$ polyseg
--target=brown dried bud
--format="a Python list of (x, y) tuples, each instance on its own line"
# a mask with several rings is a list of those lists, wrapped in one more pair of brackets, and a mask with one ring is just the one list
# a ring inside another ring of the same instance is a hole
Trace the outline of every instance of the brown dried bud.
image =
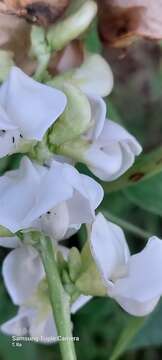
[(161, 10), (162, 6), (162, 0), (150, 1), (152, 0), (98, 0), (99, 16), (99, 32), (102, 40), (106, 46), (121, 47), (128, 46), (131, 42), (138, 37), (144, 37), (152, 39), (162, 39), (162, 14)]
[(0, 49), (9, 51), (14, 54), (13, 55), (13, 60), (17, 66), (18, 66), (23, 69), (23, 70), (29, 74), (32, 74), (35, 68), (35, 62), (28, 57), (28, 54), (30, 46), (30, 25), (24, 20), (12, 15), (4, 15), (0, 14)]
[(32, 23), (38, 24), (45, 27), (49, 26), (49, 25), (54, 23), (59, 17), (63, 15), (64, 12), (68, 6), (70, 2), (70, 0), (4, 0), (0, 3), (0, 7), (1, 11), (6, 12), (17, 15), (21, 17), (25, 17), (25, 19)]

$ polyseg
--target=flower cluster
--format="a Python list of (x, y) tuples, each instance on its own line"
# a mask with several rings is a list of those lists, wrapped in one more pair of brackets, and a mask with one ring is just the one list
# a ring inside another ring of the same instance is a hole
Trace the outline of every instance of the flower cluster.
[[(13, 249), (4, 260), (2, 271), (4, 282), (14, 304), (20, 306), (17, 315), (1, 326), (1, 330), (7, 334), (20, 335), (28, 334), (39, 337), (56, 336), (57, 332), (49, 299), (47, 281), (39, 250), (39, 234), (46, 237), (46, 241), (51, 241), (53, 246), (57, 249), (55, 258), (60, 276), (65, 292), (70, 299), (70, 309), (73, 314), (95, 295), (111, 296), (130, 314), (142, 316), (152, 311), (160, 298), (162, 291), (161, 279), (162, 243), (160, 239), (152, 237), (143, 251), (138, 254), (131, 256), (122, 230), (116, 225), (106, 220), (101, 213), (96, 216), (96, 210), (102, 201), (104, 193), (101, 185), (91, 177), (80, 173), (75, 167), (76, 162), (83, 162), (95, 176), (104, 181), (111, 181), (119, 177), (130, 168), (142, 149), (137, 140), (120, 125), (106, 118), (106, 105), (103, 98), (111, 92), (113, 84), (113, 77), (109, 65), (98, 55), (90, 55), (80, 68), (60, 75), (47, 85), (39, 83), (25, 75), (20, 69), (13, 67), (7, 79), (0, 88), (0, 158), (15, 153), (22, 153), (22, 157), (18, 168), (4, 173), (0, 178), (0, 225), (8, 231), (8, 237), (0, 237), (0, 245)], [(77, 249), (71, 250), (62, 246), (57, 242), (69, 238), (79, 230), (82, 224), (86, 224), (88, 229), (87, 250), (86, 258)], [(94, 294), (92, 281), (87, 285), (84, 279), (85, 272), (96, 285)], [(83, 265), (85, 261), (92, 266)]]

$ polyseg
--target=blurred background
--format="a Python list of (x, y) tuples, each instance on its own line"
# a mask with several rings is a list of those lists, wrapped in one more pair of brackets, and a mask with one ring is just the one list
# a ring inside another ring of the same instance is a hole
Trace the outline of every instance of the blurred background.
[[(119, 122), (135, 135), (143, 147), (146, 153), (161, 145), (162, 141), (162, 44), (144, 40), (139, 40), (127, 49), (114, 49), (108, 48), (103, 50), (98, 38), (95, 24), (90, 30), (86, 40), (87, 49), (93, 52), (102, 52), (110, 64), (114, 73), (115, 83), (114, 90), (107, 100), (108, 110), (108, 116), (113, 120)], [(134, 318), (124, 312), (115, 302), (110, 299), (95, 298), (73, 317), (74, 327), (74, 335), (80, 337), (80, 342), (76, 342), (76, 348), (79, 360), (114, 360), (119, 358), (127, 360), (158, 360), (162, 358), (162, 301), (151, 315), (145, 318)], [(146, 181), (121, 191), (111, 192), (107, 191), (100, 210), (104, 210), (107, 217), (123, 227), (132, 252), (138, 252), (143, 248), (149, 235), (155, 234), (162, 238), (162, 173)], [(55, 360), (60, 359), (58, 345), (47, 346), (43, 345), (24, 343), (22, 347), (13, 347), (10, 337), (0, 334), (0, 360), (35, 360), (40, 359)], [(0, 284), (0, 323), (4, 322), (13, 316), (17, 309), (12, 304), (1, 279)], [(2, 175), (4, 170), (16, 167), (19, 162), (19, 156), (12, 156), (0, 161), (0, 170)], [(76, 244), (81, 247), (85, 241), (83, 228), (79, 233), (69, 240), (69, 246)], [(0, 263), (2, 264), (4, 258), (9, 250), (0, 247)], [(83, 166), (81, 171), (88, 172)]]

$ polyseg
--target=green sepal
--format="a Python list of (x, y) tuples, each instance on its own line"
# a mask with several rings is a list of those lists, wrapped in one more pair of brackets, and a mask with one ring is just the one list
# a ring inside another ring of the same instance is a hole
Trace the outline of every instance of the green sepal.
[(55, 145), (59, 146), (67, 143), (74, 140), (82, 134), (87, 131), (90, 125), (91, 117), (91, 108), (88, 99), (81, 90), (70, 83), (66, 82), (68, 83), (57, 84), (57, 88), (64, 92), (67, 97), (67, 105), (64, 112), (54, 124), (49, 134), (49, 141), (50, 145)]

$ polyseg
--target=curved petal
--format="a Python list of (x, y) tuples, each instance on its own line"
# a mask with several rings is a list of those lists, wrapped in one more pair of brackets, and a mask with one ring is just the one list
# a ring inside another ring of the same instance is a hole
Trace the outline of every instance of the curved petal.
[(87, 195), (91, 204), (92, 209), (95, 210), (100, 205), (102, 201), (104, 196), (104, 192), (102, 186), (98, 183), (92, 178), (86, 175), (81, 175), (82, 177), (83, 183), (87, 192)]
[(94, 141), (85, 154), (85, 158), (87, 165), (92, 172), (101, 179), (105, 181), (110, 181), (114, 180), (120, 176), (130, 167), (131, 167), (135, 159), (135, 156), (139, 155), (142, 149), (141, 147), (134, 137), (128, 133), (125, 129), (109, 120), (105, 121), (103, 129), (97, 141)]
[(92, 254), (100, 272), (107, 286), (111, 287), (112, 281), (118, 277), (118, 276), (122, 276), (126, 273), (127, 269), (127, 264), (129, 257), (129, 250), (125, 238), (124, 234), (120, 227), (106, 220), (100, 212), (96, 217), (96, 218), (93, 224), (92, 223), (92, 228), (90, 236), (90, 242)]
[[(65, 164), (60, 163), (53, 161), (50, 168), (45, 170), (46, 171), (41, 178), (39, 185), (37, 186), (37, 190), (35, 194), (34, 201), (34, 205), (29, 212), (24, 222), (23, 226), (26, 227), (30, 225), (32, 221), (42, 215), (51, 210), (66, 200), (72, 197), (73, 193), (73, 187), (68, 180), (64, 175)], [(72, 170), (73, 167), (67, 164)]]
[(160, 297), (158, 297), (154, 298), (149, 301), (142, 302), (133, 300), (134, 299), (128, 299), (124, 297), (118, 296), (113, 296), (113, 297), (125, 311), (134, 316), (145, 316), (151, 313), (154, 309), (158, 303)]
[[(41, 84), (29, 77), (18, 68), (17, 67), (13, 67), (9, 74), (8, 78), (5, 83), (1, 86), (0, 91), (0, 103), (5, 110), (9, 118), (11, 118), (14, 125), (16, 125), (20, 130), (23, 136), (27, 139), (31, 139), (41, 140), (47, 130), (57, 119), (63, 112), (65, 108), (66, 104), (66, 97), (61, 91), (52, 88), (43, 84)], [(21, 104), (19, 103), (21, 98)]]
[[(75, 225), (92, 222), (94, 218), (94, 209), (94, 202), (95, 204), (102, 200), (103, 196), (103, 192), (101, 186), (94, 180), (80, 174), (75, 168), (71, 166), (66, 164), (64, 168), (64, 177), (69, 183), (73, 187), (74, 191), (73, 196), (67, 202), (69, 214), (69, 225)], [(94, 199), (92, 200), (93, 195)]]
[(19, 130), (6, 130), (2, 129), (4, 130), (0, 130), (0, 158), (1, 158), (5, 156), (14, 153), (16, 149), (18, 143), (19, 143), (22, 141)]
[[(128, 264), (128, 272), (127, 276), (117, 280), (111, 290), (110, 295), (116, 298), (125, 309), (129, 311), (134, 312), (137, 316), (139, 307), (139, 316), (145, 312), (147, 313), (153, 309), (162, 293), (162, 241), (156, 237), (152, 237), (149, 241), (144, 250), (137, 254), (130, 257)], [(143, 307), (141, 311), (142, 305)]]
[(21, 162), (20, 167), (18, 170), (8, 172), (4, 175), (0, 177), (0, 195), (1, 199), (0, 216), (0, 224), (6, 227), (13, 232), (15, 232), (20, 229), (21, 229), (23, 220), (27, 215), (33, 203), (34, 198), (37, 187), (39, 183), (39, 176), (32, 163), (27, 157), (24, 157)]
[(20, 305), (24, 303), (33, 293), (37, 287), (41, 279), (45, 276), (44, 273), (43, 266), (41, 262), (40, 258), (36, 250), (29, 246), (22, 246), (10, 252), (5, 259), (3, 263), (2, 273), (6, 287), (14, 303)]
[(78, 86), (80, 87), (83, 92), (89, 93), (93, 95), (98, 95), (102, 97), (109, 95), (112, 90), (113, 86), (113, 75), (110, 67), (108, 63), (98, 54), (92, 54), (94, 55), (89, 55), (80, 68), (77, 69), (74, 73), (73, 77), (74, 81), (76, 81)]
[(0, 224), (6, 227), (13, 232), (16, 232), (17, 230), (31, 226), (32, 222), (63, 201), (71, 197), (73, 193), (73, 189), (64, 178), (64, 165), (56, 162), (53, 163), (50, 169), (33, 164), (27, 157), (24, 157), (21, 162), (19, 170), (11, 171), (0, 177), (0, 195), (1, 199), (0, 216)]
[(67, 231), (62, 239), (63, 240), (69, 239), (71, 237), (76, 233), (78, 232), (81, 227), (82, 224), (73, 224), (69, 225), (69, 227)]
[(57, 206), (45, 215), (41, 217), (41, 227), (44, 232), (58, 241), (63, 239), (68, 229), (69, 225), (69, 217), (68, 208), (66, 204), (66, 202), (63, 202)]
[(1, 238), (0, 236), (0, 246), (6, 247), (9, 248), (15, 248), (19, 246), (21, 242), (20, 241), (18, 238), (19, 237), (14, 236), (16, 237), (3, 237)]
[(93, 141), (98, 138), (102, 131), (105, 122), (107, 109), (106, 108), (106, 104), (101, 97), (92, 95), (90, 94), (88, 97), (91, 107), (91, 123), (92, 123), (91, 127), (85, 136), (87, 140), (93, 140)]
[(0, 106), (0, 130), (13, 130), (17, 129), (17, 126), (14, 124), (12, 122), (10, 118), (9, 119), (7, 114), (1, 105)]
[(92, 296), (88, 296), (82, 295), (72, 304), (71, 309), (71, 313), (74, 314), (79, 310), (92, 299)]
[(11, 230), (13, 232), (15, 232), (21, 228), (22, 223), (24, 219), (27, 215), (30, 208), (33, 204), (33, 201), (36, 190), (40, 180), (39, 174), (34, 167), (31, 161), (26, 157), (24, 157), (21, 162), (19, 170), (8, 172), (0, 178), (0, 189), (1, 203), (2, 207), (0, 209), (0, 223)]
[(85, 176), (80, 174), (76, 169), (69, 165), (65, 165), (64, 172), (64, 178), (73, 186), (74, 190), (73, 197), (69, 200), (67, 202), (69, 213), (69, 225), (75, 225), (85, 223), (89, 223), (93, 221), (94, 217), (94, 213), (95, 207), (98, 203), (102, 201), (103, 197), (103, 191), (101, 186), (94, 180)]
[(27, 335), (28, 334), (29, 324), (29, 319), (31, 316), (32, 318), (34, 314), (32, 309), (23, 306), (21, 307), (20, 307), (18, 312), (16, 316), (6, 322), (0, 326), (1, 331), (6, 334), (8, 335), (23, 336)]
[(52, 343), (56, 342), (57, 332), (55, 323), (53, 318), (52, 311), (53, 310), (51, 310), (46, 313), (44, 313), (44, 315), (38, 311), (36, 311), (35, 316), (30, 317), (29, 322), (30, 323), (29, 330), (30, 336), (37, 338), (40, 343)]

